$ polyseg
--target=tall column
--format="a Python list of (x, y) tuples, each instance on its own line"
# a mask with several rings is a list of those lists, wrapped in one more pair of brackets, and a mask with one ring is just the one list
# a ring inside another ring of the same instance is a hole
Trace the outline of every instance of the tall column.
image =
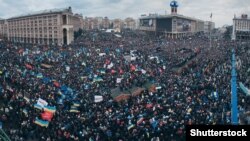
[(237, 99), (238, 101), (237, 94), (237, 87), (236, 78), (237, 76), (236, 71), (236, 67), (235, 52), (233, 48), (232, 53), (232, 71), (231, 86), (231, 122), (233, 125), (237, 125), (238, 123), (238, 108)]

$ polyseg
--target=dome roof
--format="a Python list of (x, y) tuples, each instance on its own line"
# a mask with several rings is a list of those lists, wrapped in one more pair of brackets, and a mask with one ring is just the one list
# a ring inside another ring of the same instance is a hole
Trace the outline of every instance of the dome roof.
[(170, 6), (173, 7), (178, 7), (178, 5), (177, 1), (173, 0), (172, 2), (171, 0)]

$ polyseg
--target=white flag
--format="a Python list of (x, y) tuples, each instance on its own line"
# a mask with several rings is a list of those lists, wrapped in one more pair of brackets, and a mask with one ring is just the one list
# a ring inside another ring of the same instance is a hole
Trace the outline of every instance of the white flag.
[(117, 78), (117, 81), (116, 79), (117, 84), (120, 83), (121, 83), (122, 78)]
[(39, 98), (37, 102), (37, 104), (41, 106), (42, 107), (49, 105), (48, 104), (46, 101), (40, 98)]
[(95, 95), (94, 97), (94, 101), (95, 103), (103, 101), (103, 96)]
[(111, 62), (107, 67), (109, 69), (113, 67), (115, 65)]

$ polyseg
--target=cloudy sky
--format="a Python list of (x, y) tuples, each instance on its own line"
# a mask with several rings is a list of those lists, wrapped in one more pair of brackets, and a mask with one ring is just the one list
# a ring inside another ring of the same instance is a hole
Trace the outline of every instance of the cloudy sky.
[[(25, 14), (31, 12), (43, 10), (47, 9), (60, 8), (71, 6), (74, 13), (81, 13), (85, 16), (107, 16), (112, 19), (115, 18), (122, 18), (129, 17), (138, 18), (141, 14), (156, 13), (161, 14), (170, 13), (170, 8), (169, 4), (172, 0), (0, 0), (0, 18), (8, 18), (14, 16)], [(239, 15), (243, 13), (250, 15), (250, 0), (177, 0), (179, 5), (178, 13), (187, 16), (192, 17), (199, 18), (203, 20), (210, 20), (210, 14), (213, 13), (213, 17), (212, 19), (215, 23), (217, 28), (226, 24), (231, 25), (234, 14)]]

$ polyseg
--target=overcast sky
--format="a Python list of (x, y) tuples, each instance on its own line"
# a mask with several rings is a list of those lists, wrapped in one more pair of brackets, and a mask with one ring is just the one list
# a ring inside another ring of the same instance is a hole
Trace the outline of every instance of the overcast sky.
[[(170, 13), (170, 8), (169, 3), (173, 0), (0, 0), (0, 18), (7, 18), (23, 14), (30, 12), (38, 11), (47, 9), (60, 8), (71, 6), (74, 13), (81, 13), (85, 16), (107, 16), (111, 19), (116, 18), (123, 18), (129, 17), (138, 18), (141, 14), (156, 13), (161, 14)], [(231, 25), (234, 14), (238, 16), (244, 13), (248, 14), (250, 18), (250, 0), (177, 0), (179, 4), (178, 13), (186, 16), (198, 18), (204, 20), (209, 20), (210, 14), (213, 13), (212, 19), (215, 23), (217, 28), (226, 24)]]

